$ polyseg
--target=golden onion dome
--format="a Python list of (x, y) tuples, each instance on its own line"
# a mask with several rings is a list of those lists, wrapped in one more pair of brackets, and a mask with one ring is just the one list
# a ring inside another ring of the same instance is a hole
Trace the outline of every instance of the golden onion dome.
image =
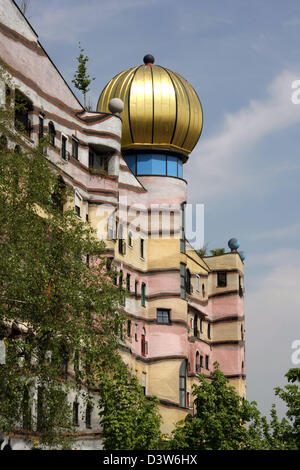
[(200, 136), (202, 128), (202, 109), (200, 101), (193, 87), (180, 75), (159, 65), (153, 65), (154, 57), (148, 54), (144, 59), (145, 65), (137, 66), (116, 75), (106, 86), (102, 92), (97, 105), (97, 110), (103, 112), (109, 112), (109, 103), (112, 98), (120, 98), (124, 103), (124, 109), (121, 116), (123, 122), (122, 139), (121, 143), (123, 151), (140, 149), (171, 150), (186, 155), (190, 153), (196, 144)]

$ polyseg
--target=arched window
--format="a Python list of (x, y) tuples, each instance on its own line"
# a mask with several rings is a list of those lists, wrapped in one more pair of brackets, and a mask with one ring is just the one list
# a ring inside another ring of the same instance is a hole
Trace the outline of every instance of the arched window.
[(144, 283), (142, 283), (141, 288), (141, 304), (144, 308), (145, 306), (146, 290), (146, 284)]
[(185, 407), (186, 405), (186, 360), (183, 360), (179, 372), (179, 398), (180, 406)]
[(207, 330), (207, 335), (208, 339), (211, 339), (211, 327), (210, 323), (208, 323)]
[(21, 149), (19, 145), (16, 145), (14, 151), (16, 154), (21, 154), (21, 152), (22, 154)]
[(196, 372), (200, 370), (200, 355), (199, 351), (196, 351)]
[(206, 285), (202, 284), (202, 293), (203, 299), (205, 296), (205, 286)]
[(141, 354), (142, 356), (146, 356), (146, 333), (145, 328), (142, 329), (141, 340)]
[(52, 121), (50, 121), (48, 125), (48, 127), (49, 141), (50, 145), (55, 146), (55, 137), (56, 133), (54, 125)]

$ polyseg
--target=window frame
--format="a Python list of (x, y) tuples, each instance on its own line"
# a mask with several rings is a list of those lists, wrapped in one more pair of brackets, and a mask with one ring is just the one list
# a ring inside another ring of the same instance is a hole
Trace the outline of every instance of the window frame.
[[(170, 316), (170, 309), (158, 308), (157, 309), (157, 315), (156, 319), (158, 324), (169, 324), (171, 323)], [(163, 320), (164, 316), (164, 314), (167, 314), (167, 321), (161, 321), (159, 319), (160, 313), (162, 313), (161, 319)]]

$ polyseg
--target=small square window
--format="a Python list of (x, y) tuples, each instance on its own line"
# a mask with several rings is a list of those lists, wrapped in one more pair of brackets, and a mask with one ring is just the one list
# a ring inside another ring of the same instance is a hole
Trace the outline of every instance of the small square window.
[(158, 309), (157, 312), (157, 322), (159, 323), (166, 324), (170, 323), (170, 311), (166, 309)]
[(217, 286), (220, 287), (226, 287), (227, 285), (227, 273), (225, 272), (218, 272), (217, 275)]

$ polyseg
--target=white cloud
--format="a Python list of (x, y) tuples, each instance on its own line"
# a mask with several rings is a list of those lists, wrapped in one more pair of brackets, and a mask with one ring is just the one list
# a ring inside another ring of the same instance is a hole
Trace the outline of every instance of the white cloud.
[[(226, 114), (221, 128), (213, 136), (201, 138), (199, 143), (191, 155), (191, 164), (186, 168), (187, 178), (190, 182), (190, 187), (197, 189), (201, 183), (201, 193), (211, 198), (223, 194), (231, 195), (236, 194), (241, 188), (244, 192), (253, 182), (244, 169), (249, 158), (249, 151), (264, 138), (289, 127), (300, 121), (300, 105), (293, 104), (291, 100), (292, 92), (291, 83), (300, 77), (300, 71), (293, 71), (285, 70), (273, 79), (267, 90), (267, 97), (263, 100), (250, 100), (249, 105), (233, 114)], [(257, 179), (262, 185), (266, 176), (255, 173), (252, 177)], [(285, 162), (285, 170), (290, 168)], [(200, 180), (198, 175), (203, 175)]]

